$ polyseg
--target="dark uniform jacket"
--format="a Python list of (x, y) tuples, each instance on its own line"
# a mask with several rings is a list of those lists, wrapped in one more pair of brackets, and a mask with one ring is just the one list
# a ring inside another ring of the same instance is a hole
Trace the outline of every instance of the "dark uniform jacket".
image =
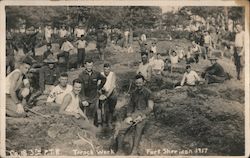
[(39, 86), (41, 91), (44, 91), (45, 89), (45, 85), (54, 85), (56, 84), (59, 77), (60, 73), (58, 69), (58, 68), (55, 67), (51, 69), (51, 68), (48, 67), (48, 65), (46, 65), (42, 67), (39, 72)]

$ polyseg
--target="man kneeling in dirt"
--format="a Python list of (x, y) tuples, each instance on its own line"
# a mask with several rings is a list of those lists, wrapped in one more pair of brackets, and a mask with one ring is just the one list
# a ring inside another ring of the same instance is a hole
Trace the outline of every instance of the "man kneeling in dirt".
[(214, 83), (223, 83), (225, 80), (231, 78), (228, 76), (230, 75), (226, 73), (221, 65), (217, 62), (217, 58), (213, 57), (212, 57), (210, 58), (209, 59), (212, 65), (206, 69), (204, 73), (202, 74), (202, 77), (206, 78), (205, 79), (207, 84)]
[(6, 78), (6, 115), (12, 117), (25, 117), (26, 115), (24, 108), (26, 102), (26, 98), (29, 94), (29, 89), (23, 86), (25, 85), (23, 77), (26, 75), (32, 64), (32, 60), (31, 62), (30, 58), (25, 58), (20, 65), (19, 68), (16, 69), (9, 74)]
[(119, 129), (118, 136), (117, 135), (118, 145), (118, 149), (117, 154), (122, 154), (121, 152), (123, 144), (124, 138), (127, 133), (131, 127), (135, 127), (135, 130), (133, 142), (133, 146), (132, 150), (131, 155), (137, 155), (139, 154), (138, 149), (142, 134), (144, 128), (147, 121), (147, 118), (153, 109), (154, 105), (153, 99), (151, 91), (144, 86), (145, 84), (145, 80), (143, 76), (141, 75), (136, 75), (135, 79), (135, 83), (137, 87), (135, 91), (132, 93), (129, 105), (128, 104), (127, 114), (127, 118), (115, 129)]
[(73, 82), (73, 90), (64, 96), (63, 101), (59, 111), (59, 113), (64, 115), (73, 116), (71, 118), (74, 122), (78, 124), (80, 128), (89, 130), (94, 133), (96, 132), (96, 128), (92, 125), (89, 122), (87, 117), (81, 109), (79, 105), (80, 101), (79, 94), (81, 90), (82, 86), (82, 84), (81, 80), (77, 79), (76, 78)]

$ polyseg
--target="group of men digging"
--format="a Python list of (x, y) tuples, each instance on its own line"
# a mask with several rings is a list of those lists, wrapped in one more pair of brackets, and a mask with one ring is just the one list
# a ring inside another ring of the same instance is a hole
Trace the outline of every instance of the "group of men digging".
[[(67, 116), (72, 116), (78, 123), (80, 127), (90, 129), (94, 132), (96, 127), (102, 127), (106, 126), (113, 129), (113, 116), (117, 102), (116, 81), (116, 74), (111, 70), (111, 66), (109, 63), (105, 63), (103, 67), (103, 72), (98, 72), (94, 70), (94, 62), (90, 59), (85, 60), (84, 65), (85, 68), (73, 82), (71, 86), (68, 82), (69, 77), (66, 72), (57, 72), (53, 65), (57, 62), (47, 53), (44, 61), (47, 67), (43, 68), (39, 73), (41, 79), (41, 75), (44, 80), (40, 80), (43, 92), (42, 96), (46, 96), (46, 105), (59, 107), (58, 113)], [(164, 69), (165, 64), (162, 60), (159, 52), (151, 51), (153, 55), (149, 63), (149, 52), (141, 52), (141, 57), (142, 61), (138, 69), (134, 78), (136, 87), (135, 91), (131, 93), (129, 105), (128, 103), (126, 118), (116, 125), (117, 125), (116, 129), (119, 129), (117, 134), (118, 146), (117, 154), (123, 154), (122, 149), (124, 137), (130, 127), (135, 127), (135, 136), (133, 142), (133, 147), (131, 151), (131, 155), (136, 155), (140, 152), (138, 149), (143, 130), (148, 118), (154, 107), (153, 96), (151, 92), (148, 88), (151, 82), (155, 82), (151, 78), (160, 78)], [(26, 117), (27, 99), (32, 96), (29, 80), (26, 76), (33, 63), (31, 58), (24, 58), (20, 65), (6, 77), (6, 115), (12, 117)], [(180, 83), (175, 86), (195, 86), (199, 82), (203, 81), (209, 84), (210, 83), (223, 83), (228, 77), (222, 66), (217, 62), (217, 58), (211, 57), (209, 59), (212, 65), (206, 69), (205, 73), (201, 75), (205, 80), (202, 80), (188, 63), (186, 70)], [(95, 122), (93, 124), (89, 123), (91, 119)]]

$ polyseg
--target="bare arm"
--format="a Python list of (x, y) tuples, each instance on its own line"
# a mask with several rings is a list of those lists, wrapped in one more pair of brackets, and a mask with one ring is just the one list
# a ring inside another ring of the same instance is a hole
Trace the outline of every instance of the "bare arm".
[(72, 99), (73, 98), (69, 95), (71, 94), (68, 94), (64, 97), (63, 102), (59, 111), (60, 114), (71, 115), (75, 116), (77, 114), (73, 112), (69, 112), (65, 111), (67, 107), (70, 103)]
[(11, 97), (14, 101), (16, 104), (20, 102), (17, 97), (16, 92), (16, 91), (15, 87), (19, 79), (20, 75), (18, 72), (15, 72), (13, 75), (13, 77), (11, 81), (10, 89), (10, 93)]
[(186, 78), (186, 73), (184, 73), (181, 83), (181, 86), (183, 86), (185, 82)]

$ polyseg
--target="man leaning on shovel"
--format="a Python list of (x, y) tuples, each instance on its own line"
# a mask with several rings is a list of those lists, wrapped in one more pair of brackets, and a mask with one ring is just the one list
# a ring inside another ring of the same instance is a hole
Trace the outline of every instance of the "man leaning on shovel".
[(122, 156), (122, 149), (124, 138), (127, 133), (131, 127), (135, 127), (135, 132), (133, 141), (133, 145), (131, 153), (131, 155), (139, 155), (138, 149), (142, 134), (142, 133), (147, 122), (147, 118), (150, 114), (153, 109), (154, 104), (152, 95), (151, 91), (144, 86), (145, 84), (145, 80), (143, 76), (138, 74), (135, 78), (136, 90), (132, 93), (128, 107), (127, 112), (127, 118), (116, 127), (116, 131), (118, 144), (118, 148), (117, 155), (121, 154)]

